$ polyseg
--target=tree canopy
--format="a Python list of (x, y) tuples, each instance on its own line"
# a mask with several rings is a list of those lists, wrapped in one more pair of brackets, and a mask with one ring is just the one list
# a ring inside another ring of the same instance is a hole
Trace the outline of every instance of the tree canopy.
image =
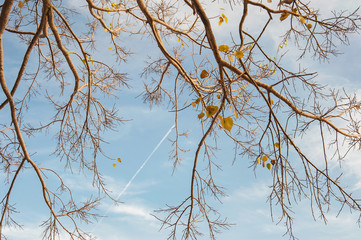
[[(127, 115), (120, 115), (117, 109), (121, 103), (109, 104), (109, 99), (116, 99), (120, 90), (130, 87), (137, 79), (129, 78), (131, 59), (145, 60), (145, 69), (139, 69), (140, 81), (144, 81), (143, 99), (146, 104), (163, 106), (174, 114), (175, 130), (171, 155), (175, 171), (182, 161), (183, 148), (178, 140), (187, 134), (181, 130), (183, 112), (191, 108), (199, 122), (194, 128), (200, 129), (203, 135), (198, 141), (188, 188), (189, 194), (176, 205), (158, 211), (155, 216), (170, 233), (169, 238), (196, 239), (202, 234), (197, 226), (206, 223), (209, 239), (216, 239), (216, 234), (231, 225), (210, 203), (209, 199), (218, 199), (226, 193), (213, 176), (214, 169), (223, 167), (213, 159), (220, 136), (226, 136), (234, 145), (234, 161), (247, 158), (252, 169), (263, 167), (273, 175), (272, 192), (269, 198), (271, 206), (279, 209), (288, 234), (293, 238), (292, 225), (292, 205), (302, 198), (309, 198), (312, 214), (317, 211), (324, 220), (329, 205), (338, 202), (340, 211), (346, 208), (361, 213), (361, 202), (344, 187), (340, 178), (329, 173), (328, 163), (331, 157), (341, 161), (350, 152), (361, 148), (360, 111), (361, 103), (355, 93), (327, 88), (318, 81), (318, 74), (302, 67), (304, 61), (326, 61), (338, 55), (340, 45), (349, 43), (349, 36), (358, 33), (361, 23), (358, 8), (335, 11), (315, 8), (314, 1), (292, 0), (288, 1), (256, 0), (201, 1), (197, 0), (122, 0), (118, 1), (98, 0), (79, 0), (81, 8), (74, 8), (71, 2), (44, 0), (4, 0), (0, 7), (0, 80), (2, 92), (0, 96), (0, 170), (6, 177), (6, 191), (2, 192), (1, 203), (0, 238), (6, 237), (2, 232), (5, 226), (19, 224), (11, 217), (16, 210), (11, 194), (24, 168), (31, 168), (41, 183), (43, 199), (49, 212), (49, 217), (43, 224), (45, 239), (57, 239), (62, 231), (72, 239), (91, 239), (92, 235), (83, 231), (77, 224), (99, 217), (95, 208), (104, 197), (114, 199), (109, 193), (97, 160), (101, 156), (111, 158), (103, 149), (105, 132), (119, 129), (119, 123), (127, 124)], [(28, 136), (36, 137), (50, 132), (55, 134), (56, 143), (53, 152), (59, 161), (64, 161), (68, 170), (93, 173), (92, 183), (99, 189), (99, 195), (84, 202), (79, 202), (72, 198), (72, 189), (65, 184), (60, 169), (44, 168), (23, 139)], [(316, 162), (295, 143), (294, 139), (308, 130), (312, 126), (318, 126), (324, 154), (323, 159)], [(27, 116), (34, 113), (36, 99), (41, 99), (42, 109), (49, 118), (31, 122)], [(57, 185), (49, 184), (48, 175), (57, 177)], [(150, 52), (144, 52), (144, 46), (134, 45), (141, 43), (133, 39), (142, 40)], [(335, 153), (328, 157), (327, 146), (331, 146)], [(291, 45), (291, 50), (284, 50)]]

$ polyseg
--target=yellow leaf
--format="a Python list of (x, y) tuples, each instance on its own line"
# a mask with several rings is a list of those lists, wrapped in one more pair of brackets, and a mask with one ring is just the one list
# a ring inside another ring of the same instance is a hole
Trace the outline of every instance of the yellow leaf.
[(238, 113), (236, 112), (234, 107), (232, 106), (230, 106), (230, 107), (234, 114), (237, 119), (239, 118)]
[(84, 59), (82, 59), (83, 64), (86, 64), (86, 60)]
[(244, 54), (242, 51), (236, 51), (235, 54), (235, 56), (239, 59), (243, 58)]
[(264, 162), (268, 160), (268, 157), (267, 156), (263, 156), (262, 159), (263, 163)]
[(221, 124), (223, 128), (229, 131), (231, 131), (231, 130), (233, 126), (233, 119), (230, 117), (225, 118), (221, 119)]
[(21, 1), (19, 1), (18, 6), (20, 8), (22, 8), (24, 5), (25, 4)]
[(203, 113), (198, 114), (198, 118), (201, 119), (206, 115), (202, 112)]
[(281, 147), (280, 146), (280, 144), (278, 142), (273, 145), (277, 148)]
[(214, 115), (218, 110), (218, 106), (210, 105), (206, 107), (206, 112), (207, 118), (208, 118)]
[(224, 15), (226, 14), (222, 14), (222, 16), (225, 22), (228, 23), (228, 18)]
[(105, 27), (104, 30), (106, 33), (108, 31)]
[(312, 28), (312, 24), (308, 24), (306, 25), (308, 29), (311, 29)]
[(300, 16), (299, 15), (299, 19), (302, 24), (305, 24), (306, 21), (304, 17)]
[(121, 159), (119, 158), (116, 159), (118, 160), (116, 161), (121, 162)]
[(183, 48), (185, 44), (182, 42), (181, 45)]
[(271, 98), (270, 103), (272, 106), (274, 102)]
[(216, 96), (218, 100), (219, 98), (220, 100), (221, 96), (219, 94)]
[(114, 49), (113, 48), (113, 47), (109, 47), (108, 50)]
[(114, 8), (117, 8), (117, 4), (113, 3), (110, 5)]
[(191, 103), (194, 108), (196, 107), (196, 103), (194, 102)]
[(116, 166), (115, 162), (114, 164), (112, 164), (113, 167), (117, 167)]
[(292, 12), (297, 13), (297, 8), (293, 8), (292, 11)]
[(285, 12), (283, 12), (280, 17), (280, 20), (283, 21), (289, 16), (289, 13)]
[(221, 17), (219, 17), (219, 24), (218, 22), (219, 27), (223, 22), (225, 20)]
[(271, 170), (272, 166), (272, 164), (271, 163), (267, 163), (266, 165), (267, 169)]
[(220, 45), (219, 47), (219, 51), (226, 52), (230, 49), (229, 48), (227, 45)]
[(200, 75), (201, 80), (202, 79), (208, 77), (209, 75), (209, 74), (206, 70), (202, 70), (201, 74)]
[(202, 97), (200, 97), (196, 99), (195, 103), (198, 104), (200, 102), (201, 98)]
[(233, 62), (234, 61), (232, 56), (231, 55), (227, 55), (230, 62)]
[(261, 158), (259, 156), (257, 159), (257, 164), (260, 164), (261, 162)]

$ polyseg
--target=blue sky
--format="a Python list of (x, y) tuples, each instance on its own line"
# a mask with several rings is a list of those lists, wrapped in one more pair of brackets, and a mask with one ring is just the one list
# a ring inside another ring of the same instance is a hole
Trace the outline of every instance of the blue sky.
[[(157, 209), (165, 208), (166, 204), (173, 205), (179, 204), (189, 194), (190, 184), (190, 174), (195, 149), (201, 137), (200, 126), (195, 109), (186, 109), (179, 118), (180, 128), (191, 133), (181, 141), (183, 147), (190, 150), (182, 155), (183, 161), (173, 174), (173, 164), (169, 157), (172, 146), (168, 140), (164, 141), (119, 200), (124, 203), (115, 206), (107, 199), (99, 207), (99, 212), (109, 215), (97, 224), (84, 226), (85, 230), (91, 231), (102, 240), (166, 239), (169, 233), (167, 229), (160, 231), (160, 222), (150, 215)], [(158, 49), (150, 49), (145, 44), (138, 48), (139, 41), (132, 41), (130, 48), (137, 47), (137, 54), (124, 66), (131, 71), (130, 89), (122, 89), (114, 103), (118, 106), (120, 115), (131, 120), (119, 126), (116, 132), (107, 133), (105, 139), (110, 144), (104, 145), (104, 151), (114, 159), (98, 158), (101, 170), (109, 187), (116, 198), (174, 123), (174, 115), (164, 105), (148, 107), (140, 96), (144, 79), (140, 77), (139, 71), (146, 57), (143, 53), (151, 54)], [(218, 239), (265, 239), (269, 240), (288, 239), (287, 235), (283, 236), (286, 230), (282, 222), (276, 225), (280, 216), (275, 206), (273, 222), (271, 218), (268, 197), (272, 180), (270, 172), (264, 168), (258, 168), (254, 171), (250, 167), (251, 159), (237, 157), (237, 161), (233, 162), (233, 145), (220, 133), (219, 148), (216, 159), (222, 166), (222, 171), (214, 172), (217, 182), (226, 188), (227, 196), (221, 198), (222, 204), (214, 202), (220, 213), (235, 225), (218, 236)], [(317, 79), (321, 83), (337, 88), (344, 88), (348, 93), (355, 92), (361, 97), (361, 35), (350, 36), (350, 45), (339, 47), (345, 53), (327, 62), (319, 63), (308, 58), (295, 62), (296, 51), (291, 41), (285, 51), (289, 51), (289, 56), (283, 60), (288, 62), (290, 68), (297, 68), (299, 64), (319, 73)], [(328, 221), (326, 226), (321, 220), (313, 221), (308, 200), (304, 199), (298, 205), (294, 205), (294, 235), (300, 239), (320, 240), (325, 239), (340, 239), (347, 240), (358, 239), (361, 235), (361, 231), (356, 222), (359, 214), (351, 214), (346, 210), (336, 217), (339, 205), (332, 207), (327, 215)], [(17, 184), (12, 198), (20, 212), (15, 216), (23, 225), (23, 230), (15, 229), (4, 229), (10, 240), (40, 239), (41, 230), (39, 226), (48, 214), (41, 198), (40, 186), (31, 169), (26, 169)], [(27, 140), (28, 147), (38, 162), (43, 166), (49, 166), (62, 169), (62, 163), (58, 163), (56, 156), (50, 155), (53, 149), (51, 136), (41, 136)], [(354, 152), (344, 161), (341, 168), (344, 172), (345, 185), (354, 191), (354, 196), (361, 198), (361, 162), (360, 153)], [(74, 191), (76, 198), (83, 199), (97, 192), (91, 185), (91, 177), (63, 172), (64, 180)], [(320, 141), (312, 127), (305, 135), (295, 140), (302, 150), (309, 154), (316, 163), (322, 156)], [(230, 23), (215, 33), (221, 40), (228, 41), (229, 35), (224, 33), (233, 31), (232, 21), (236, 23), (239, 16), (236, 11), (232, 12), (226, 5), (219, 4), (224, 7)], [(34, 104), (34, 109), (27, 117), (31, 122), (47, 114), (44, 110), (44, 102), (40, 100)], [(343, 7), (344, 1), (333, 1), (321, 0), (314, 3), (325, 12), (331, 9)], [(275, 25), (272, 34), (268, 35), (269, 47), (277, 48), (283, 28)], [(10, 40), (4, 45), (8, 54), (16, 49), (20, 55), (23, 48), (16, 48)], [(358, 1), (347, 1), (346, 9), (352, 9), (361, 3)], [(6, 64), (8, 69), (17, 69), (16, 57)], [(339, 170), (339, 162), (331, 161), (331, 168), (336, 174)], [(118, 156), (122, 159), (122, 163), (112, 166)], [(257, 15), (250, 27), (257, 26)], [(173, 130), (168, 137), (173, 140), (175, 134)], [(217, 16), (218, 9), (208, 11)], [(106, 60), (107, 55), (98, 55)], [(206, 235), (201, 239), (209, 239)], [(12, 71), (7, 75), (11, 78)], [(71, 3), (77, 5), (79, 1)]]

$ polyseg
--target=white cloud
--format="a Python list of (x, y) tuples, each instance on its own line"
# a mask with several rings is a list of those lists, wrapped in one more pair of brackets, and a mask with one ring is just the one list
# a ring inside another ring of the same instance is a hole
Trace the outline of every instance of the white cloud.
[(312, 218), (310, 214), (303, 214), (303, 210), (305, 206), (302, 206), (296, 214), (294, 221), (294, 226), (293, 226), (295, 234), (302, 239), (309, 239), (309, 236), (313, 235), (312, 239), (318, 240), (329, 239), (336, 239), (342, 236), (342, 240), (346, 239), (351, 240), (359, 238), (355, 236), (360, 236), (361, 230), (356, 223), (358, 214), (351, 215), (349, 212), (345, 212), (345, 213), (338, 216), (334, 213), (326, 213), (326, 218), (327, 220), (326, 225), (321, 219), (316, 219), (316, 221)]
[(98, 191), (97, 188), (92, 185), (92, 179), (88, 176), (81, 174), (66, 174), (62, 176), (64, 183), (73, 191), (84, 191), (89, 193), (90, 192), (96, 192)]
[(351, 191), (360, 191), (359, 195), (361, 195), (361, 170), (360, 172), (361, 166), (361, 162), (360, 151), (351, 152), (342, 164), (345, 166), (345, 172), (347, 178), (352, 179)]
[(154, 221), (154, 216), (153, 218), (150, 214), (151, 210), (141, 205), (135, 205), (119, 204), (119, 205), (111, 207), (111, 212), (113, 213), (122, 214), (135, 217), (138, 217), (148, 221)]
[(37, 226), (33, 226), (31, 227), (23, 227), (22, 229), (16, 228), (12, 228), (6, 227), (3, 229), (3, 233), (8, 239), (15, 240), (20, 240), (37, 239), (41, 239), (42, 230)]
[[(338, 176), (342, 172), (344, 177), (340, 180), (346, 179), (348, 185), (351, 185), (349, 190), (356, 191), (361, 189), (361, 162), (360, 151), (356, 149), (352, 150), (348, 152), (347, 157), (340, 162), (335, 155), (334, 159), (332, 157), (335, 152), (335, 147), (329, 147), (330, 141), (334, 139), (334, 135), (324, 130), (324, 138), (326, 142), (326, 151), (328, 159), (328, 167), (332, 176), (334, 177)], [(323, 149), (319, 130), (319, 126), (312, 126), (306, 133), (306, 134), (301, 137), (296, 138), (295, 141), (296, 145), (300, 147), (301, 151), (307, 156), (308, 156), (311, 162), (321, 169), (325, 168), (325, 163)], [(346, 153), (348, 149), (348, 144), (344, 144), (339, 146), (339, 151), (341, 155)], [(346, 183), (340, 182), (344, 185)], [(339, 138), (339, 144), (341, 141)]]
[[(41, 223), (39, 222), (33, 223), (35, 222), (26, 222), (28, 223), (24, 223), (22, 228), (6, 227), (3, 230), (3, 234), (10, 240), (33, 240), (42, 239), (42, 236), (44, 228), (40, 227)], [(68, 235), (67, 235), (62, 232), (59, 233), (59, 238), (56, 239), (63, 239), (61, 240), (69, 239)]]
[(225, 197), (223, 201), (239, 201), (241, 200), (248, 201), (256, 199), (260, 199), (265, 200), (269, 194), (270, 193), (270, 189), (266, 184), (260, 183), (259, 185), (255, 184), (250, 187), (241, 187), (230, 194), (229, 196)]
[(166, 239), (167, 231), (159, 231), (161, 223), (149, 214), (153, 211), (150, 208), (141, 203), (137, 200), (133, 199), (134, 203), (130, 204), (109, 205), (102, 205), (106, 212), (102, 214), (109, 215), (90, 227), (90, 231), (101, 240), (114, 240), (146, 239), (154, 240), (159, 239)]

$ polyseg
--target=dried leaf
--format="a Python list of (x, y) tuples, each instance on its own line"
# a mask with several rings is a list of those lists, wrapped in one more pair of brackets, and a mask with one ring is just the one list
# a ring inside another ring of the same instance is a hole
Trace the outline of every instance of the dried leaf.
[(225, 20), (221, 17), (219, 17), (219, 24), (218, 22), (219, 27), (223, 22)]
[(234, 107), (232, 106), (230, 107), (234, 114), (237, 119), (239, 118), (239, 116)]
[(222, 14), (222, 16), (225, 22), (228, 23), (228, 18), (224, 15), (226, 14)]
[(223, 128), (229, 131), (231, 131), (231, 130), (233, 126), (233, 119), (230, 117), (225, 118), (221, 119), (221, 124)]
[(289, 13), (285, 12), (283, 12), (280, 17), (280, 20), (283, 21), (286, 19), (287, 19), (287, 18), (289, 15)]
[(208, 118), (214, 115), (218, 110), (219, 109), (218, 106), (210, 105), (206, 107), (206, 112), (207, 118)]
[(219, 47), (219, 51), (226, 52), (228, 52), (229, 48), (227, 45), (220, 45)]
[(243, 58), (244, 54), (242, 51), (236, 51), (235, 54), (235, 56), (239, 59)]
[(267, 169), (271, 170), (272, 166), (272, 164), (271, 163), (267, 163), (266, 165)]
[(201, 80), (202, 79), (208, 77), (209, 75), (209, 74), (206, 70), (202, 70), (201, 74), (200, 75)]
[(299, 15), (299, 19), (302, 24), (305, 24), (306, 21), (304, 17), (300, 16)]

